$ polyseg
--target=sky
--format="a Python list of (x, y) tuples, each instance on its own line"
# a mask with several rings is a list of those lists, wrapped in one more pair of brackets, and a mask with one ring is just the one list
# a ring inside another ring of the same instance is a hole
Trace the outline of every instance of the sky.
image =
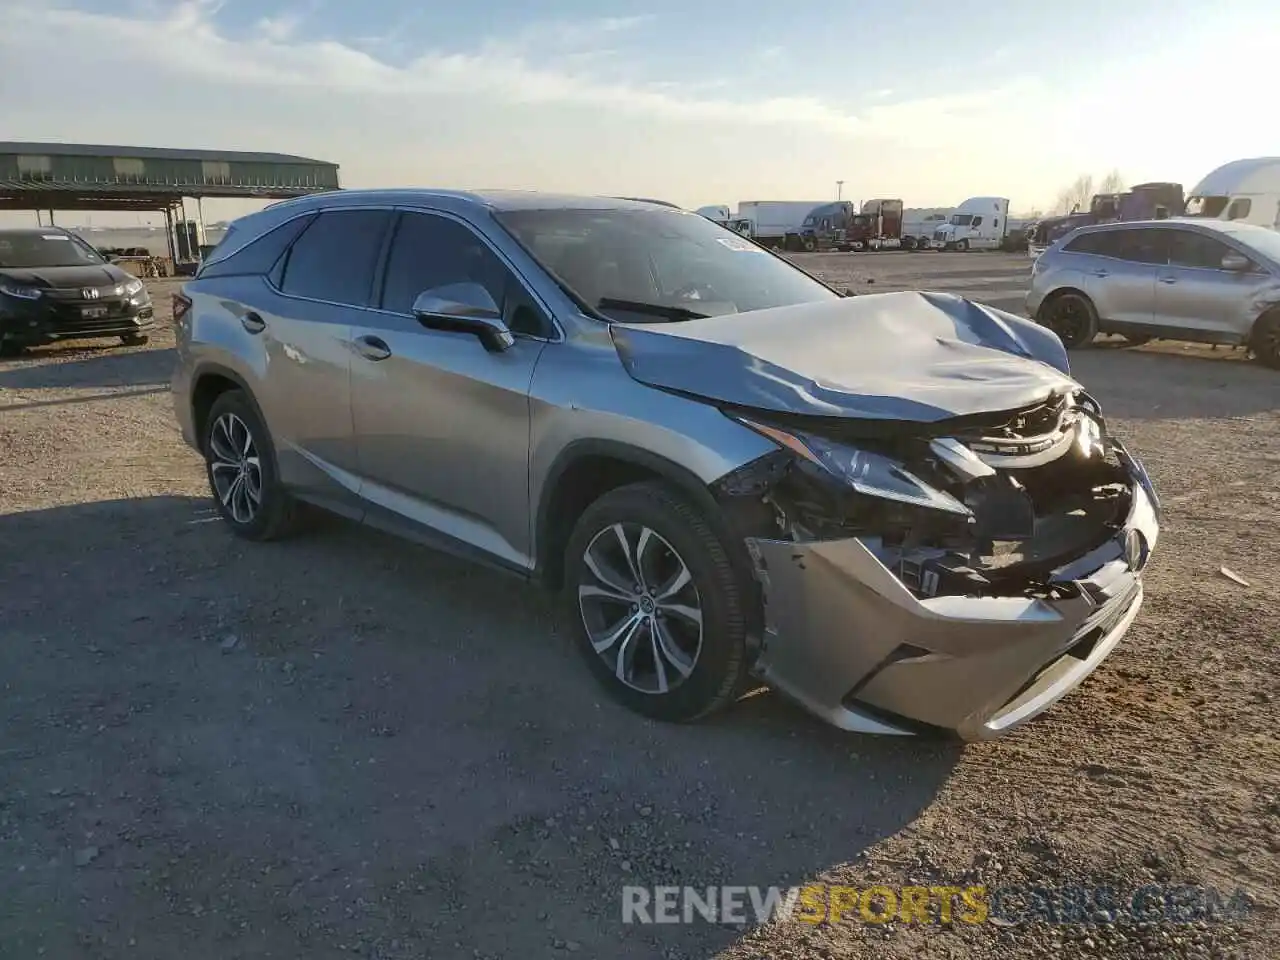
[[(278, 152), (337, 162), (345, 187), (520, 188), (658, 197), (689, 207), (757, 199), (833, 199), (841, 179), (844, 198), (901, 197), (908, 206), (952, 206), (971, 195), (1007, 195), (1018, 213), (1047, 208), (1075, 176), (1119, 170), (1129, 183), (1172, 179), (1189, 188), (1209, 170), (1231, 159), (1280, 153), (1280, 137), (1262, 106), (1274, 86), (1274, 39), (1280, 35), (1280, 5), (1271, 0), (1079, 0), (1062, 5), (1013, 0), (916, 0), (912, 3), (744, 0), (733, 3), (596, 0), (468, 0), (0, 0), (0, 138)], [(206, 220), (240, 215), (253, 205), (223, 200), (205, 205)]]

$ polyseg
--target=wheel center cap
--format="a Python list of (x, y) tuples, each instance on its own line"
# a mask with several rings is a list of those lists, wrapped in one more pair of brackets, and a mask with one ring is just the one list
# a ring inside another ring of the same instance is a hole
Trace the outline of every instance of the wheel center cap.
[(646, 614), (650, 614), (654, 612), (655, 605), (652, 599), (648, 596), (645, 596), (640, 599), (640, 609)]

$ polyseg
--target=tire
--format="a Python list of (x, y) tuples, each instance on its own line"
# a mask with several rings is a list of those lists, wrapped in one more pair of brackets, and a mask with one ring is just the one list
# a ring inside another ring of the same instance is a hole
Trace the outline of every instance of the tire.
[(954, 249), (958, 252), (967, 253), (969, 250), (969, 241), (966, 239), (962, 239), (956, 243)]
[(0, 340), (0, 358), (16, 358), (22, 356), (25, 351), (24, 346), (18, 342), (7, 340)]
[[(241, 390), (229, 390), (216, 398), (207, 416), (201, 446), (205, 456), (207, 480), (218, 512), (236, 535), (251, 541), (265, 541), (282, 538), (294, 532), (300, 524), (300, 506), (280, 484), (273, 442), (255, 407)], [(246, 461), (242, 479), (236, 480), (237, 472), (229, 464), (244, 451), (256, 460), (256, 468)], [(257, 503), (253, 501), (252, 486), (255, 473), (258, 493)], [(231, 489), (238, 481), (241, 485), (239, 495)], [(251, 445), (246, 445), (243, 431), (247, 431)]]
[(1091, 344), (1098, 332), (1098, 319), (1096, 311), (1089, 299), (1081, 294), (1071, 293), (1062, 293), (1052, 297), (1041, 306), (1037, 316), (1037, 322), (1054, 332), (1068, 350), (1085, 348)]
[(811, 237), (805, 237), (803, 241), (803, 249), (807, 252), (814, 252), (817, 248), (817, 243), (815, 239)]
[[(643, 482), (615, 489), (594, 502), (577, 521), (566, 548), (564, 602), (577, 647), (594, 676), (611, 697), (639, 714), (658, 720), (677, 723), (697, 721), (725, 707), (740, 693), (747, 674), (745, 594), (725, 547), (702, 512), (673, 488), (661, 482)], [(642, 558), (639, 594), (616, 570), (626, 567), (617, 530), (621, 529), (628, 546), (627, 559)], [(687, 571), (688, 581), (661, 603), (662, 588), (649, 583), (649, 579), (668, 587), (681, 581), (680, 570)], [(615, 639), (598, 653), (592, 636), (599, 642), (612, 635)], [(618, 667), (628, 641), (634, 656)], [(700, 610), (700, 627), (688, 615), (689, 610)]]
[(1275, 369), (1280, 369), (1280, 311), (1272, 311), (1259, 318), (1255, 325), (1250, 344), (1256, 359), (1265, 366)]
[(915, 240), (909, 237), (907, 238), (903, 238), (901, 244), (901, 249), (905, 251), (913, 251), (916, 246)]
[(127, 334), (120, 337), (121, 343), (126, 346), (140, 346), (149, 343), (150, 337), (146, 334)]

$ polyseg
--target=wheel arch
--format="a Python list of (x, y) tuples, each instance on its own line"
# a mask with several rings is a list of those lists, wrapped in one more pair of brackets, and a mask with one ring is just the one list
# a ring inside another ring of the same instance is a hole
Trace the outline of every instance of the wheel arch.
[[(542, 485), (542, 493), (536, 508), (534, 526), (536, 575), (548, 588), (557, 589), (563, 584), (564, 572), (563, 554), (574, 524), (588, 506), (609, 491), (631, 483), (656, 480), (671, 484), (700, 508), (722, 538), (726, 535), (719, 507), (708, 486), (692, 471), (660, 454), (619, 441), (602, 439), (581, 439), (568, 444), (555, 458)], [(726, 549), (734, 546), (726, 541)]]
[(206, 363), (199, 366), (192, 377), (188, 402), (190, 406), (193, 431), (197, 444), (203, 443), (208, 414), (219, 396), (230, 390), (238, 390), (243, 393), (262, 423), (266, 422), (254, 393), (240, 374), (222, 364)]

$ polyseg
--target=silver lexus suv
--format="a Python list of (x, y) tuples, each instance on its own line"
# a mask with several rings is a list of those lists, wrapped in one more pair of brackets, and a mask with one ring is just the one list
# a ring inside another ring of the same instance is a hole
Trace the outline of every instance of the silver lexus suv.
[(1120, 334), (1135, 346), (1157, 338), (1249, 347), (1260, 362), (1280, 369), (1280, 232), (1233, 221), (1168, 219), (1155, 221), (1127, 222), (1080, 228), (1053, 243), (1034, 263), (1026, 311), (1058, 335), (1069, 349), (1086, 347), (1099, 332)]
[(907, 292), (855, 297), (832, 289), (756, 243), (698, 216), (656, 202), (511, 193), (413, 191), (345, 191), (282, 203), (238, 221), (174, 302), (179, 361), (172, 386), (183, 436), (204, 458), (214, 499), (229, 528), (248, 540), (281, 537), (318, 507), (505, 568), (560, 592), (585, 663), (619, 700), (646, 715), (679, 722), (704, 716), (764, 681), (845, 730), (901, 734), (944, 731), (974, 740), (998, 735), (1039, 713), (1085, 678), (1126, 633), (1143, 600), (1141, 573), (1158, 539), (1158, 502), (1144, 469), (1109, 432), (1097, 404), (1071, 377), (1059, 338), (1029, 321), (950, 295)]

